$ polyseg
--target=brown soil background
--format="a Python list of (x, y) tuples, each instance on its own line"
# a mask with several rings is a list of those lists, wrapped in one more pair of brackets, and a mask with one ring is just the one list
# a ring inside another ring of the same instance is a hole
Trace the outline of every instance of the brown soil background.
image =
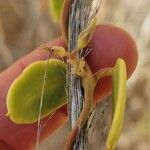
[[(107, 23), (115, 25), (123, 28), (129, 32), (135, 40), (137, 44), (139, 53), (139, 61), (138, 66), (134, 74), (131, 78), (128, 83), (128, 101), (125, 122), (123, 130), (116, 150), (150, 150), (150, 91), (150, 46), (150, 0), (103, 0), (98, 17), (99, 23), (103, 24)], [(60, 32), (59, 26), (54, 23), (47, 8), (46, 0), (0, 0), (0, 70), (1, 72), (17, 60), (35, 48), (41, 45), (46, 42), (51, 40), (58, 36)], [(41, 150), (61, 150), (64, 144), (66, 136), (68, 133), (67, 125), (66, 125), (58, 130), (41, 144)], [(89, 139), (90, 143), (88, 149), (93, 150), (97, 150), (104, 149), (102, 137), (106, 138), (99, 133), (101, 133), (99, 125), (100, 121), (99, 113), (99, 109), (97, 109), (97, 119), (95, 127), (94, 135)]]

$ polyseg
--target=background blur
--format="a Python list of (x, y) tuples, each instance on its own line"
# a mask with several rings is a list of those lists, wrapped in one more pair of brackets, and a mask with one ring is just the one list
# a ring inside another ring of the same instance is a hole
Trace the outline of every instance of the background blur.
[[(134, 74), (131, 78), (128, 83), (128, 101), (125, 122), (124, 127), (118, 146), (118, 150), (150, 150), (150, 91), (150, 47), (150, 0), (103, 0), (100, 10), (98, 18), (101, 24), (107, 23), (116, 25), (121, 27), (125, 29), (130, 33), (137, 43), (138, 48), (139, 52), (139, 63), (137, 68)], [(60, 30), (58, 25), (54, 23), (51, 17), (48, 9), (47, 0), (0, 0), (0, 71), (2, 71), (18, 59), (43, 43), (51, 40), (56, 37), (60, 34)], [(61, 149), (65, 141), (66, 136), (68, 132), (67, 125), (65, 125), (41, 144), (41, 150), (50, 150)], [(90, 139), (90, 143), (89, 149), (94, 150), (99, 150), (103, 142), (100, 142), (101, 134), (98, 133), (100, 132), (99, 125), (99, 115), (97, 110), (97, 119), (93, 138)]]

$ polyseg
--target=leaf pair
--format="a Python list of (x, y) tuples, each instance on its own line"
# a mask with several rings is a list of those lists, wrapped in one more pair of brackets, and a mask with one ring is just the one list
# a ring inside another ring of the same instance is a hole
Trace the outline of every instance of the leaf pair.
[[(44, 74), (44, 70), (46, 66), (47, 61), (40, 61), (32, 64), (26, 68), (23, 72), (13, 83), (10, 88), (8, 92), (7, 99), (7, 105), (8, 115), (12, 121), (18, 124), (29, 124), (38, 121), (39, 110), (40, 104), (41, 91), (42, 87)], [(123, 59), (118, 59), (115, 66), (112, 71), (113, 83), (113, 105), (112, 122), (108, 136), (106, 146), (108, 150), (113, 150), (119, 138), (123, 123), (126, 99), (126, 79), (127, 81), (126, 72), (126, 67), (125, 63)], [(54, 112), (63, 105), (67, 103), (66, 93), (65, 90), (66, 78), (65, 65), (62, 61), (55, 59), (50, 59), (48, 65), (47, 76), (44, 94), (43, 104), (41, 114), (41, 118), (43, 118)]]

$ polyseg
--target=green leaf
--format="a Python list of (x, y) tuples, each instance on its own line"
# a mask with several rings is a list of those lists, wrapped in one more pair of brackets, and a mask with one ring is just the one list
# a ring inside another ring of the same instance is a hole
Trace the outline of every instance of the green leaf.
[[(38, 120), (40, 101), (43, 82), (44, 75), (45, 71), (45, 68), (47, 64), (47, 61), (40, 61), (32, 64), (27, 67), (23, 72), (13, 83), (10, 88), (8, 92), (7, 99), (7, 108), (8, 112), (7, 114), (10, 118), (13, 121), (18, 124), (26, 124), (35, 122)], [(47, 72), (47, 76), (44, 93), (43, 104), (42, 108), (41, 117), (42, 118), (49, 115), (62, 106), (67, 103), (65, 88), (66, 74), (65, 69), (65, 65), (62, 61), (55, 59), (50, 59), (48, 65)]]
[(117, 61), (115, 66), (113, 70), (113, 94), (112, 92), (113, 98), (112, 97), (113, 105), (112, 122), (110, 129), (107, 139), (106, 146), (108, 150), (113, 150), (115, 147), (118, 141), (122, 128), (124, 119), (124, 115), (126, 103), (126, 86), (127, 78), (126, 65), (123, 59), (119, 58)]
[(60, 20), (61, 12), (63, 4), (63, 1), (65, 0), (49, 0), (49, 7), (50, 5), (49, 9), (50, 7), (50, 12), (52, 15), (52, 19), (57, 22), (61, 21)]

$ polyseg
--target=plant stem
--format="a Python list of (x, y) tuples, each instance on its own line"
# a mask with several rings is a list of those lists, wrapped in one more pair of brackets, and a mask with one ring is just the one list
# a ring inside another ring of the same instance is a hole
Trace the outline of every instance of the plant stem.
[[(71, 51), (75, 49), (76, 47), (78, 36), (81, 31), (85, 28), (94, 15), (96, 15), (97, 11), (93, 10), (92, 14), (91, 11), (92, 5), (94, 0), (71, 0), (72, 2), (69, 15), (69, 39), (68, 50)], [(68, 103), (69, 117), (69, 121), (71, 129), (72, 129), (76, 122), (77, 118), (78, 118), (83, 106), (83, 101), (84, 99), (82, 91), (80, 78), (71, 74), (71, 67), (69, 63), (67, 66), (67, 77), (66, 75), (67, 81), (67, 87), (68, 97), (69, 105)], [(86, 123), (85, 126), (79, 132), (73, 147), (74, 150), (84, 150), (86, 149), (87, 141), (87, 134), (88, 134), (86, 129), (87, 127)], [(77, 54), (80, 59), (82, 55), (82, 50), (81, 53)]]

